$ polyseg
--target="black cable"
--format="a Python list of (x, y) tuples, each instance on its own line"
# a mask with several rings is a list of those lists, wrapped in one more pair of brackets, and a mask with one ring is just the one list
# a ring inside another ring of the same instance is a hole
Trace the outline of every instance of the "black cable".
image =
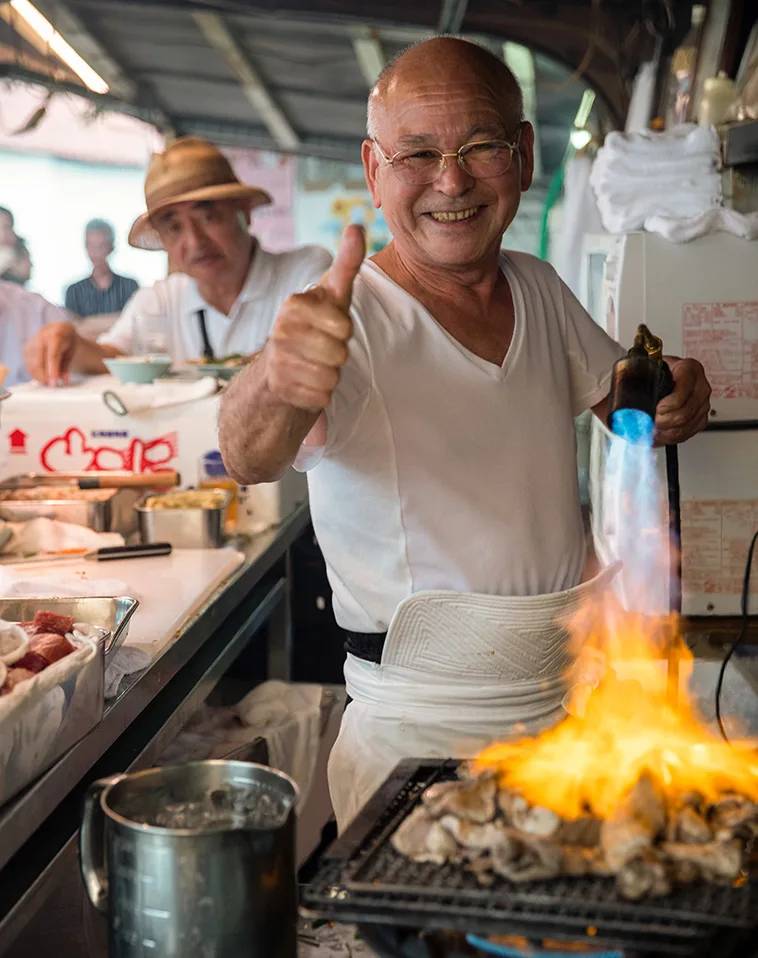
[(722, 736), (727, 743), (731, 744), (726, 732), (721, 715), (720, 699), (726, 668), (733, 654), (744, 638), (747, 632), (749, 624), (748, 604), (752, 563), (758, 535), (758, 530), (751, 541), (748, 553), (744, 575), (741, 599), (742, 626), (740, 632), (727, 651), (721, 664), (715, 694), (716, 719)]

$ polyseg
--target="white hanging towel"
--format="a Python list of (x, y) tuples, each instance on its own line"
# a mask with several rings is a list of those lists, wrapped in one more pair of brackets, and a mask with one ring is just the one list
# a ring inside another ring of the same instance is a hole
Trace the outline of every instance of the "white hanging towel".
[(564, 717), (562, 705), (571, 658), (570, 640), (566, 624), (572, 613), (592, 595), (605, 590), (620, 567), (618, 563), (603, 570), (597, 577), (570, 590), (542, 596), (504, 597), (443, 591), (420, 591), (400, 603), (391, 622), (379, 666), (348, 655), (345, 670), (347, 692), (351, 699), (329, 762), (330, 793), (340, 832), (347, 826), (400, 760), (414, 757), (469, 758), (495, 741), (537, 733)]

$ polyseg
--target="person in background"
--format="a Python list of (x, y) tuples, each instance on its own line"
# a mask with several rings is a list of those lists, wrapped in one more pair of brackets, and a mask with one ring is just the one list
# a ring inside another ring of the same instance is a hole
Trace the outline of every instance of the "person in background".
[[(24, 362), (23, 349), (27, 341), (46, 327), (67, 320), (67, 314), (60, 308), (53, 305), (40, 296), (25, 289), (18, 283), (0, 279), (0, 365), (7, 367), (10, 372), (3, 386), (13, 386), (31, 379)], [(14, 260), (15, 252), (12, 246), (0, 247), (0, 274), (4, 274)]]
[(0, 206), (0, 248), (13, 246), (17, 238), (14, 229), (15, 221), (12, 212), (7, 208)]
[(23, 287), (28, 283), (31, 277), (32, 269), (33, 265), (28, 247), (25, 241), (20, 237), (16, 236), (14, 244), (11, 248), (14, 254), (10, 264), (0, 276), (1, 280), (14, 283)]
[(190, 360), (235, 354), (250, 355), (261, 349), (285, 297), (317, 283), (331, 263), (331, 254), (318, 246), (306, 246), (276, 254), (263, 249), (249, 231), (252, 209), (272, 202), (266, 191), (240, 183), (225, 156), (209, 142), (193, 137), (176, 139), (163, 154), (154, 155), (145, 182), (146, 211), (137, 218), (129, 233), (129, 243), (139, 249), (164, 250), (177, 272), (134, 295), (113, 327), (96, 341), (82, 337), (72, 323), (55, 324), (45, 329), (27, 345), (27, 363), (34, 378), (54, 386), (67, 377), (69, 370), (92, 375), (106, 371), (102, 359), (130, 354), (138, 350), (167, 352), (176, 366)]
[(115, 234), (112, 226), (103, 219), (92, 219), (85, 228), (85, 248), (93, 267), (91, 275), (67, 288), (65, 295), (65, 306), (68, 311), (82, 319), (89, 317), (120, 313), (126, 304), (139, 287), (135, 279), (115, 274), (109, 264), (109, 258), (115, 250)]

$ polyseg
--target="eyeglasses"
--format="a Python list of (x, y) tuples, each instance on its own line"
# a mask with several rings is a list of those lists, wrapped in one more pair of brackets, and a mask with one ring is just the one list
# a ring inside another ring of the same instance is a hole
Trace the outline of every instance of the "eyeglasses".
[(477, 179), (491, 178), (505, 174), (511, 166), (514, 152), (518, 149), (521, 135), (521, 126), (514, 142), (499, 140), (477, 142), (466, 144), (453, 153), (444, 153), (438, 149), (428, 148), (422, 150), (400, 151), (390, 157), (385, 154), (375, 139), (373, 141), (375, 148), (386, 164), (391, 167), (400, 181), (408, 185), (424, 185), (435, 181), (444, 171), (448, 158), (455, 157), (460, 168), (469, 175)]

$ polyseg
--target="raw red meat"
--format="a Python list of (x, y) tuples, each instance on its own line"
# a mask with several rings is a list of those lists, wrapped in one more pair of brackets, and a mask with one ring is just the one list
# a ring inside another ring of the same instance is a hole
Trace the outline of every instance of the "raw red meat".
[(38, 673), (45, 669), (49, 664), (48, 660), (44, 657), (36, 652), (30, 650), (20, 659), (15, 663), (15, 667), (21, 669), (30, 671), (33, 673)]
[(32, 623), (38, 634), (45, 633), (50, 633), (63, 636), (72, 631), (74, 620), (73, 616), (66, 616), (48, 611), (38, 611), (35, 615)]
[(0, 695), (8, 694), (19, 684), (29, 679), (34, 678), (35, 672), (27, 668), (19, 667), (12, 667), (8, 672), (5, 684), (0, 691)]
[(40, 656), (46, 660), (47, 664), (51, 664), (68, 655), (74, 651), (74, 647), (64, 636), (54, 633), (42, 633), (37, 635), (31, 640), (30, 647), (30, 653), (34, 653)]

